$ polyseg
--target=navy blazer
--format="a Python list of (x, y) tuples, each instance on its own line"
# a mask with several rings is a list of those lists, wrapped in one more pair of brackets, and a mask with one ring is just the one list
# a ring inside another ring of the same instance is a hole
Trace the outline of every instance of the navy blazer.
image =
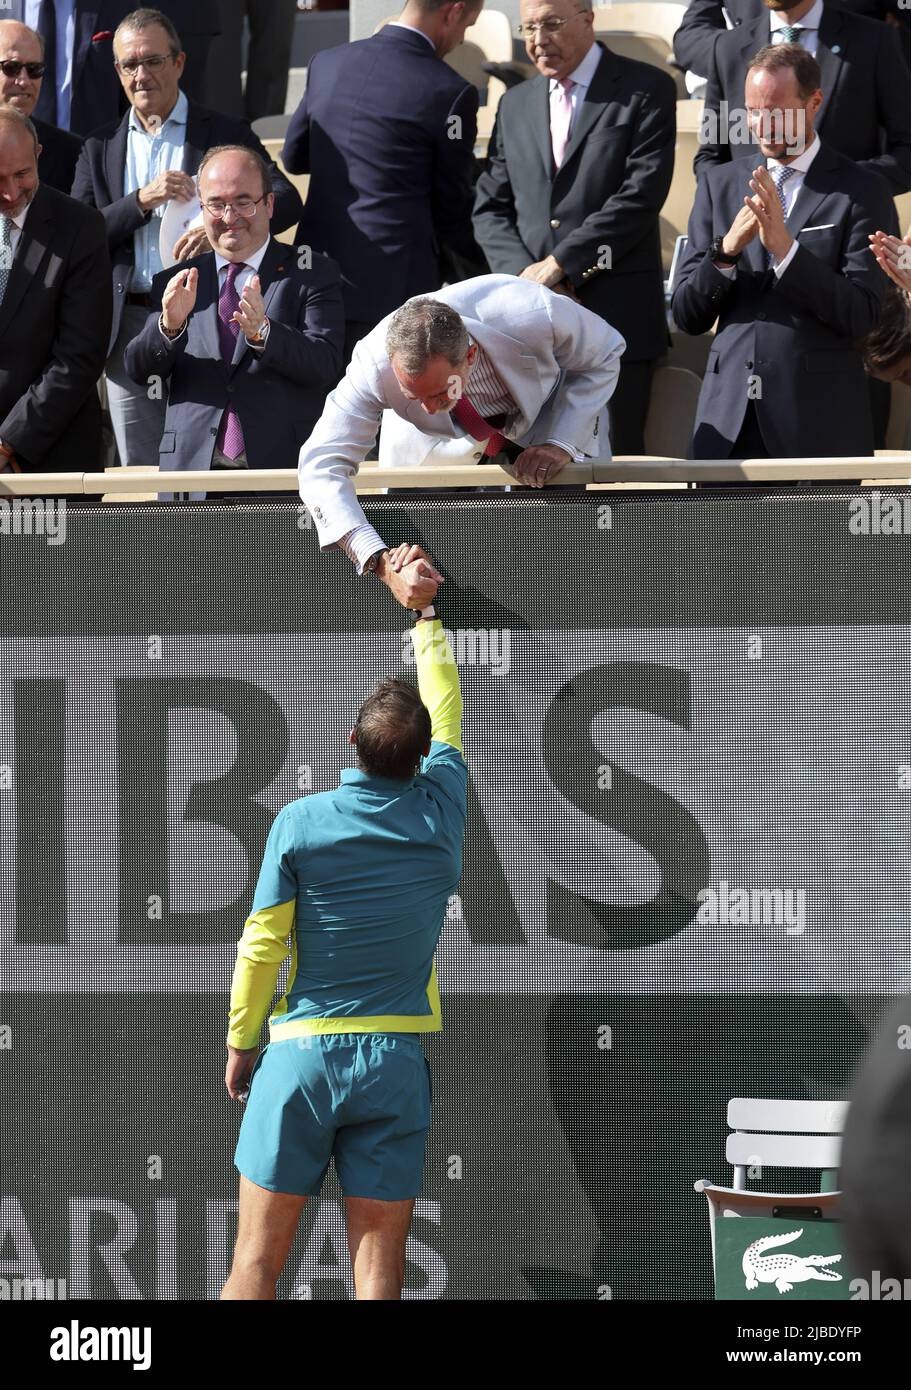
[(476, 273), (478, 256), (471, 225), (478, 92), (443, 61), (420, 33), (388, 24), (372, 37), (319, 52), (310, 60), (304, 97), (290, 124), (282, 154), (283, 166), (292, 174), (310, 173), (308, 197), (297, 235), (300, 241), (333, 256), (341, 266), (347, 318), (374, 323), (412, 296), (440, 288), (449, 257), (462, 257), (468, 273)]
[(101, 410), (96, 384), (106, 358), (111, 312), (110, 268), (101, 216), (47, 185), (39, 185), (27, 214), (0, 310), (0, 439), (12, 445), (26, 471), (92, 471), (99, 467), (101, 444)]
[[(895, 196), (911, 189), (911, 75), (905, 63), (899, 37), (893, 26), (846, 12), (826, 3), (819, 28), (817, 52), (824, 100), (814, 122), (817, 133), (835, 150), (885, 178)], [(710, 122), (724, 100), (731, 111), (744, 109), (745, 81), (751, 57), (770, 41), (770, 18), (767, 10), (758, 18), (720, 35), (715, 43), (705, 102), (705, 114)], [(698, 176), (712, 165), (746, 156), (759, 163), (758, 147), (752, 143), (734, 145), (701, 140), (693, 165)]]
[[(86, 140), (77, 167), (72, 196), (100, 209), (106, 224), (113, 276), (114, 314), (110, 345), (112, 349), (119, 332), (126, 295), (134, 262), (133, 234), (153, 215), (141, 211), (134, 193), (124, 195), (129, 112), (120, 121), (97, 132)], [(202, 108), (190, 101), (188, 108), (183, 170), (195, 176), (206, 150), (220, 144), (241, 144), (254, 150), (266, 160), (271, 170), (275, 203), (271, 229), (279, 233), (294, 225), (301, 215), (303, 206), (298, 192), (278, 170), (247, 122)]]
[[(715, 41), (727, 30), (723, 9), (727, 12), (734, 28), (753, 21), (767, 12), (763, 0), (728, 0), (722, 5), (721, 0), (690, 0), (681, 25), (674, 35), (674, 57), (679, 66), (704, 76), (710, 72)], [(911, 57), (911, 12), (901, 7), (900, 0), (825, 0), (839, 8), (880, 21), (888, 14), (898, 21), (906, 63)]]
[[(550, 126), (549, 80), (540, 75), (506, 92), (499, 105), (486, 168), (478, 180), (474, 217), (475, 233), (493, 271), (514, 274), (552, 253), (564, 268), (583, 305), (609, 322), (625, 339), (627, 360), (651, 360), (665, 353), (668, 343), (658, 218), (672, 181), (676, 127), (676, 87), (671, 77), (652, 66), (618, 56), (601, 43), (602, 55), (577, 117), (561, 168), (554, 174)], [(610, 265), (602, 264), (604, 247), (610, 249)]]
[[(251, 468), (297, 468), (299, 450), (321, 414), (327, 391), (342, 375), (344, 319), (338, 267), (331, 259), (314, 254), (312, 269), (299, 269), (296, 250), (271, 238), (258, 273), (271, 329), (263, 352), (252, 350), (240, 332), (231, 365), (223, 362), (218, 333), (218, 275), (213, 251), (187, 261), (186, 268), (199, 268), (196, 305), (183, 335), (167, 341), (159, 329), (159, 312), (152, 312), (142, 332), (126, 346), (124, 361), (129, 375), (142, 385), (154, 376), (168, 380), (168, 406), (160, 450), (160, 468), (180, 470), (209, 469), (221, 416), (232, 400), (243, 430), (248, 464)], [(152, 292), (158, 308), (174, 268), (156, 275)]]
[(822, 143), (801, 187), (786, 225), (799, 247), (780, 279), (774, 276), (758, 236), (746, 247), (732, 279), (711, 263), (708, 253), (713, 238), (727, 233), (749, 190), (750, 167), (738, 160), (710, 169), (699, 183), (672, 304), (674, 320), (685, 333), (703, 334), (719, 319), (701, 390), (691, 449), (693, 458), (729, 458), (752, 397), (771, 457), (862, 455), (874, 452), (874, 436), (867, 379), (857, 342), (875, 326), (889, 282), (870, 253), (868, 235), (878, 229), (897, 233), (896, 207), (884, 182)]

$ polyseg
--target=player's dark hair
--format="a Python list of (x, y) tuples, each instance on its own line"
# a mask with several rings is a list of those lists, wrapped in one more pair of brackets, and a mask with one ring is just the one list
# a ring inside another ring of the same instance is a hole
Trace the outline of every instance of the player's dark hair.
[(417, 690), (407, 682), (390, 677), (383, 680), (360, 707), (355, 728), (358, 767), (370, 775), (388, 777), (407, 781), (414, 777), (431, 738), (431, 722), (430, 715)]
[(877, 326), (859, 344), (868, 371), (874, 372), (893, 368), (906, 357), (911, 357), (911, 305), (906, 294), (891, 282), (887, 289)]

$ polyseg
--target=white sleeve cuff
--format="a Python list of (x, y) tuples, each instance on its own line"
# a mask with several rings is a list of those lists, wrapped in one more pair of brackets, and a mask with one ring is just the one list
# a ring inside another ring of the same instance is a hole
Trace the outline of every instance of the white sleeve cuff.
[(562, 449), (571, 455), (571, 462), (579, 462), (583, 461), (585, 457), (584, 453), (573, 446), (557, 439), (547, 439), (545, 443)]
[(338, 545), (355, 565), (359, 576), (363, 575), (365, 562), (379, 550), (386, 549), (386, 545), (375, 529), (370, 523), (364, 522), (338, 540)]

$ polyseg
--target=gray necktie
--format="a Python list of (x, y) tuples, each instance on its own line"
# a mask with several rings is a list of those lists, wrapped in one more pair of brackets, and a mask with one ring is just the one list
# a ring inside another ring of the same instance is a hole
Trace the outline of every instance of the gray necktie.
[(793, 43), (800, 43), (800, 36), (805, 30), (802, 26), (795, 26), (785, 25), (779, 27), (778, 32), (781, 37), (778, 42)]
[(0, 214), (0, 304), (2, 304), (6, 291), (10, 275), (12, 263), (12, 235), (13, 223), (11, 219), (5, 215)]

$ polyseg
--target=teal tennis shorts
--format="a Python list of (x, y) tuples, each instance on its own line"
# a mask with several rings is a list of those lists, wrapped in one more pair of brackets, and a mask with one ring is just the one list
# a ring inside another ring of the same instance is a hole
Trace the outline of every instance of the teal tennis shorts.
[(318, 1195), (332, 1156), (344, 1195), (392, 1201), (413, 1198), (420, 1194), (432, 1095), (429, 1065), (416, 1035), (341, 1033), (305, 1036), (270, 1043), (261, 1054), (254, 1069), (234, 1159), (236, 1168), (254, 1184), (277, 1193)]

